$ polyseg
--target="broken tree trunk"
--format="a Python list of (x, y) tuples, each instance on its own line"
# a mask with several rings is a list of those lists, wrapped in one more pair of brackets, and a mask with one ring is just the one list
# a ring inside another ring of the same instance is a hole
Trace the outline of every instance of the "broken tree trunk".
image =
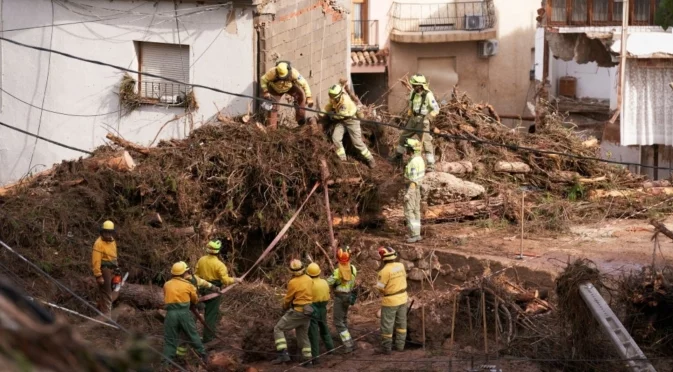
[(435, 171), (426, 175), (421, 184), (423, 198), (430, 205), (441, 205), (450, 202), (472, 199), (485, 193), (485, 188), (481, 185), (461, 179), (448, 173)]
[(97, 170), (101, 168), (107, 167), (117, 171), (123, 172), (128, 171), (132, 171), (136, 166), (135, 162), (131, 156), (126, 150), (121, 153), (116, 154), (109, 157), (102, 158), (100, 157), (96, 157), (85, 159), (82, 161), (85, 166), (92, 170)]
[(124, 139), (116, 136), (110, 133), (108, 133), (105, 137), (117, 145), (128, 150), (134, 151), (140, 153), (144, 155), (149, 155), (150, 149), (131, 142)]
[(120, 289), (118, 301), (127, 303), (132, 305), (135, 307), (145, 309), (155, 309), (162, 308), (164, 304), (163, 291), (161, 287), (150, 285), (142, 285), (127, 283)]
[(3, 196), (16, 189), (23, 185), (26, 185), (41, 177), (48, 176), (54, 172), (54, 168), (51, 168), (40, 172), (29, 177), (24, 178), (16, 182), (8, 184), (0, 188), (0, 196)]
[(589, 194), (589, 198), (593, 200), (609, 197), (635, 197), (642, 196), (665, 195), (673, 195), (673, 187), (654, 187), (646, 189), (641, 188), (633, 189), (609, 190), (590, 190)]
[[(504, 201), (502, 197), (494, 197), (487, 200), (477, 200), (462, 202), (456, 202), (447, 204), (431, 206), (422, 211), (422, 216), (423, 222), (428, 222), (459, 221), (467, 219), (478, 218), (485, 218), (502, 212)], [(404, 214), (402, 208), (384, 210), (382, 214), (388, 221), (392, 221), (399, 222), (404, 220)]]
[(656, 231), (661, 233), (673, 240), (673, 232), (672, 232), (662, 223), (653, 219), (651, 221), (650, 219), (650, 224), (654, 226)]
[(527, 173), (531, 172), (530, 166), (525, 163), (521, 162), (508, 162), (500, 161), (495, 164), (494, 169), (495, 172), (516, 173)]
[(439, 172), (444, 172), (453, 174), (457, 174), (472, 173), (473, 171), (473, 164), (469, 161), (461, 161), (457, 162), (439, 162), (435, 164), (435, 170)]

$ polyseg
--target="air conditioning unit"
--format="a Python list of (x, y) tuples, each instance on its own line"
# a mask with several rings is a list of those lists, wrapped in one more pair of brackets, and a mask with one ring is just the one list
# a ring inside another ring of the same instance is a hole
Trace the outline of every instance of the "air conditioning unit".
[(491, 39), (491, 40), (482, 41), (478, 43), (478, 55), (482, 58), (486, 58), (497, 54), (499, 45), (498, 40)]
[(484, 16), (480, 15), (465, 15), (465, 29), (468, 30), (481, 30), (485, 28), (486, 26), (486, 19)]

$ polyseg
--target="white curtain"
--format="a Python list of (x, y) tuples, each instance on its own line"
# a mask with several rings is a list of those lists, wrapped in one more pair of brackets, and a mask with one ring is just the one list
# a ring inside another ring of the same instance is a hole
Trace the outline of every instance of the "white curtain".
[(644, 61), (628, 58), (626, 71), (625, 88), (621, 118), (621, 145), (651, 145), (655, 144), (668, 145), (673, 145), (673, 90), (669, 85), (673, 80), (673, 61), (666, 64), (670, 68), (663, 68), (661, 64), (646, 67)]

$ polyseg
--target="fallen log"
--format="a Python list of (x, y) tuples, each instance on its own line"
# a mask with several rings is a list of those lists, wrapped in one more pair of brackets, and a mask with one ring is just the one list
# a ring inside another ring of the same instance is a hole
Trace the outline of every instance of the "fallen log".
[(473, 164), (469, 161), (460, 161), (458, 162), (439, 162), (435, 164), (435, 170), (439, 172), (444, 172), (452, 174), (456, 174), (473, 173)]
[(129, 283), (126, 283), (119, 292), (118, 301), (127, 303), (137, 308), (146, 309), (155, 309), (162, 308), (164, 304), (163, 291), (161, 287), (150, 285), (141, 285)]
[(653, 219), (651, 221), (650, 219), (650, 224), (655, 227), (655, 231), (663, 234), (669, 238), (673, 240), (673, 232), (672, 232), (662, 223)]
[(94, 171), (102, 168), (107, 167), (120, 172), (131, 171), (136, 167), (135, 161), (133, 159), (127, 151), (123, 151), (123, 152), (106, 158), (96, 157), (85, 159), (82, 161), (85, 166)]
[(190, 227), (175, 228), (171, 229), (172, 233), (176, 235), (184, 236), (193, 235), (195, 234), (195, 230), (193, 226), (188, 226)]
[(508, 162), (500, 161), (495, 164), (494, 169), (495, 172), (516, 173), (527, 173), (531, 172), (530, 166), (525, 163), (521, 162)]
[[(459, 221), (467, 219), (480, 218), (486, 218), (494, 214), (502, 213), (504, 201), (502, 197), (493, 197), (486, 200), (477, 200), (462, 202), (457, 202), (440, 205), (430, 206), (422, 210), (422, 216), (423, 222), (428, 223), (448, 221)], [(387, 221), (400, 222), (404, 220), (404, 213), (402, 208), (384, 210), (382, 214)]]
[(119, 146), (128, 150), (134, 151), (140, 153), (144, 155), (149, 155), (150, 149), (131, 142), (119, 137), (109, 133), (106, 136), (107, 139)]
[(598, 145), (598, 141), (597, 139), (592, 137), (592, 138), (582, 142), (582, 145), (587, 148), (597, 147)]
[(426, 175), (421, 183), (421, 187), (423, 199), (430, 205), (441, 205), (452, 201), (471, 199), (481, 195), (485, 193), (485, 188), (481, 185), (461, 179), (449, 173), (436, 171)]
[(360, 217), (356, 215), (351, 215), (353, 216), (333, 216), (332, 219), (332, 226), (337, 227), (354, 227), (359, 225), (361, 221)]
[(23, 178), (18, 181), (6, 185), (0, 188), (0, 196), (4, 196), (22, 185), (26, 185), (41, 177), (48, 176), (54, 172), (54, 168), (50, 168), (35, 174), (29, 177)]
[(673, 187), (651, 187), (653, 188), (645, 189), (641, 188), (633, 189), (607, 190), (590, 190), (588, 195), (590, 199), (594, 200), (609, 197), (633, 197), (644, 196), (667, 195), (673, 195)]
[(327, 185), (329, 186), (341, 184), (359, 184), (363, 182), (363, 181), (361, 177), (354, 177), (350, 178), (337, 178), (333, 180), (331, 179), (327, 181)]

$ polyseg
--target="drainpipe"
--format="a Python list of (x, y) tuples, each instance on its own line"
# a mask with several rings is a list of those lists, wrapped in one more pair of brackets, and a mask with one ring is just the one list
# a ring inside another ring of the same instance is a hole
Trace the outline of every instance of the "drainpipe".
[[(622, 11), (623, 15), (622, 20), (621, 46), (620, 57), (620, 92), (619, 96), (620, 100), (620, 127), (623, 127), (623, 124), (626, 111), (625, 98), (624, 100), (625, 90), (627, 51), (628, 27), (629, 22), (630, 4), (630, 0), (623, 0), (623, 7)], [(642, 154), (642, 149), (639, 145), (639, 156), (637, 170), (636, 169), (637, 174), (641, 174)]]

